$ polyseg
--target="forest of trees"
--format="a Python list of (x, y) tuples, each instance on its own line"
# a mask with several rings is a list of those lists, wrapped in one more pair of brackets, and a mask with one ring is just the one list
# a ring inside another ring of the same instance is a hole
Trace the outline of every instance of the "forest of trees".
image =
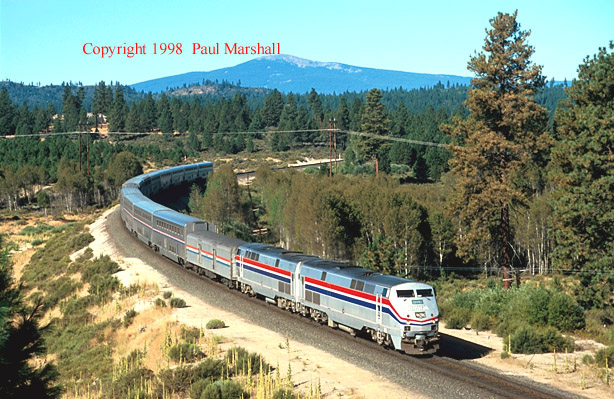
[[(62, 109), (13, 104), (6, 89), (0, 89), (0, 136), (16, 136), (0, 140), (2, 203), (10, 209), (34, 201), (70, 210), (105, 204), (114, 197), (120, 179), (112, 176), (110, 165), (119, 153), (128, 151), (141, 161), (177, 163), (191, 156), (263, 151), (276, 152), (327, 143), (329, 133), (320, 131), (334, 118), (339, 129), (338, 146), (346, 161), (339, 170), (342, 174), (374, 176), (377, 172), (403, 177), (402, 183), (420, 183), (411, 195), (398, 193), (391, 187), (382, 211), (399, 211), (407, 202), (406, 195), (422, 207), (421, 253), (413, 252), (389, 229), (364, 225), (375, 224), (355, 205), (361, 201), (376, 203), (376, 199), (360, 199), (349, 190), (335, 190), (323, 182), (306, 182), (295, 190), (293, 183), (276, 177), (277, 187), (263, 181), (261, 189), (272, 193), (297, 191), (314, 200), (304, 206), (321, 206), (333, 220), (347, 218), (341, 228), (304, 237), (279, 207), (279, 200), (263, 195), (267, 221), (279, 241), (332, 257), (367, 262), (369, 248), (376, 252), (388, 244), (395, 254), (388, 257), (398, 272), (430, 266), (505, 272), (511, 281), (522, 273), (547, 273), (557, 269), (574, 274), (587, 269), (611, 273), (612, 220), (610, 177), (612, 132), (606, 122), (611, 105), (611, 54), (605, 49), (581, 66), (579, 78), (566, 88), (545, 80), (539, 67), (531, 63), (532, 48), (526, 44), (528, 33), (519, 29), (514, 15), (495, 18), (483, 51), (470, 59), (469, 68), (476, 76), (471, 87), (437, 85), (433, 88), (407, 91), (400, 89), (333, 95), (281, 93), (275, 89), (252, 96), (249, 90), (232, 94), (232, 98), (145, 94), (128, 100), (122, 86), (100, 83), (92, 89), (90, 102), (83, 87), (63, 86)], [(95, 133), (103, 128), (113, 132), (161, 133), (161, 145), (139, 145), (108, 142)], [(57, 134), (81, 130), (91, 131), (91, 174), (78, 159), (78, 144), (74, 136)], [(602, 275), (586, 274), (584, 289), (605, 290), (604, 286), (590, 283)], [(245, 216), (232, 229), (249, 235), (251, 219)], [(57, 183), (52, 193), (37, 189), (51, 182)], [(326, 200), (316, 200), (318, 190), (326, 194)], [(319, 214), (317, 209), (304, 209), (304, 214)], [(41, 141), (36, 134), (52, 132)], [(578, 127), (577, 118), (588, 121)], [(298, 180), (314, 177), (291, 176)], [(225, 219), (222, 228), (233, 223)], [(401, 269), (398, 259), (406, 259)], [(226, 91), (233, 87), (224, 81)], [(428, 190), (437, 194), (421, 195)], [(436, 145), (419, 145), (417, 141)]]

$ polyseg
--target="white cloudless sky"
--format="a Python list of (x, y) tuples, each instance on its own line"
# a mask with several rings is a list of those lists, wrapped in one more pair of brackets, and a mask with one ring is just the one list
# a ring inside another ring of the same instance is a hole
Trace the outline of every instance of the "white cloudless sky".
[[(532, 31), (528, 42), (535, 47), (533, 62), (542, 65), (545, 76), (559, 80), (576, 78), (578, 66), (586, 56), (594, 54), (614, 39), (614, 0), (450, 1), (374, 1), (318, 0), (297, 2), (287, 1), (223, 1), (201, 0), (150, 1), (0, 0), (0, 80), (39, 84), (79, 82), (90, 85), (102, 80), (131, 84), (155, 78), (194, 71), (208, 71), (241, 63), (259, 56), (192, 54), (192, 42), (210, 45), (236, 42), (242, 45), (280, 43), (281, 53), (319, 61), (333, 61), (357, 66), (425, 73), (435, 73), (471, 76), (466, 68), (470, 55), (481, 50), (489, 20), (500, 11), (511, 13), (517, 9), (521, 29)], [(82, 53), (85, 42), (100, 46), (145, 45), (147, 54), (128, 58), (121, 54), (106, 58)], [(183, 54), (153, 54), (153, 43), (182, 43)]]

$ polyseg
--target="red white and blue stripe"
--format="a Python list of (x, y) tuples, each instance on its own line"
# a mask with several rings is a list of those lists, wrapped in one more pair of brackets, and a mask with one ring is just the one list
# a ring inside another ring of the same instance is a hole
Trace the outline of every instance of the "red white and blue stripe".
[[(223, 266), (230, 267), (230, 260), (227, 259), (218, 255), (215, 256), (216, 259), (216, 263), (218, 263)], [(201, 249), (201, 256), (209, 260), (213, 260), (213, 253), (206, 251)], [(198, 249), (188, 244), (187, 243), (186, 247), (188, 251), (198, 256)]]
[[(366, 293), (316, 279), (309, 277), (305, 277), (305, 288), (324, 295), (340, 300), (364, 307), (371, 310), (375, 311), (378, 304), (376, 295)], [(381, 297), (380, 302), (382, 308), (382, 312), (390, 315), (394, 320), (403, 325), (413, 325), (420, 326), (432, 324), (437, 322), (438, 316), (423, 320), (419, 320), (401, 316), (391, 303), (389, 299)]]
[(284, 269), (269, 265), (263, 263), (239, 256), (236, 256), (236, 261), (239, 266), (243, 267), (244, 270), (248, 270), (262, 275), (268, 277), (290, 284), (291, 282), (291, 272)]

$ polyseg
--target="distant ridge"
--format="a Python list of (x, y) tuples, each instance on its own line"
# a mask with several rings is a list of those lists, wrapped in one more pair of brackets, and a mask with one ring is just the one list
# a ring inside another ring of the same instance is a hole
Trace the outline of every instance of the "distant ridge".
[(433, 86), (440, 82), (445, 85), (450, 84), (469, 85), (471, 78), (452, 75), (417, 73), (369, 68), (360, 67), (333, 62), (322, 62), (309, 60), (289, 55), (272, 55), (262, 57), (231, 67), (205, 72), (192, 72), (155, 79), (130, 85), (134, 90), (156, 93), (179, 87), (202, 83), (204, 80), (217, 81), (225, 80), (234, 83), (240, 82), (241, 86), (277, 89), (283, 92), (304, 93), (314, 88), (320, 93), (326, 93), (368, 90), (372, 88), (387, 89), (402, 87), (407, 90)]

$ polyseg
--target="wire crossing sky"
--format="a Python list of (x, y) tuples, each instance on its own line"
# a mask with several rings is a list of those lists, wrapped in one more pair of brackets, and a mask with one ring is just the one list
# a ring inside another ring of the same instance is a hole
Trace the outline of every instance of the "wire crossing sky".
[[(518, 19), (523, 30), (532, 30), (529, 43), (535, 47), (534, 62), (544, 66), (544, 74), (549, 78), (572, 80), (577, 76), (577, 67), (587, 55), (592, 55), (614, 38), (614, 1), (607, 0), (572, 1), (568, 0), (476, 1), (368, 1), (354, 0), (294, 2), (284, 1), (217, 1), (207, 0), (149, 1), (0, 0), (0, 80), (39, 84), (70, 82), (93, 84), (102, 80), (127, 84), (194, 71), (207, 71), (236, 65), (260, 56), (251, 54), (201, 54), (206, 46), (225, 45), (252, 46), (278, 44), (281, 53), (317, 61), (338, 62), (357, 66), (425, 73), (471, 76), (466, 68), (470, 55), (482, 47), (488, 22), (499, 11), (511, 13), (518, 8)], [(101, 56), (104, 47), (113, 50), (113, 55)], [(201, 47), (193, 54), (196, 45)]]

